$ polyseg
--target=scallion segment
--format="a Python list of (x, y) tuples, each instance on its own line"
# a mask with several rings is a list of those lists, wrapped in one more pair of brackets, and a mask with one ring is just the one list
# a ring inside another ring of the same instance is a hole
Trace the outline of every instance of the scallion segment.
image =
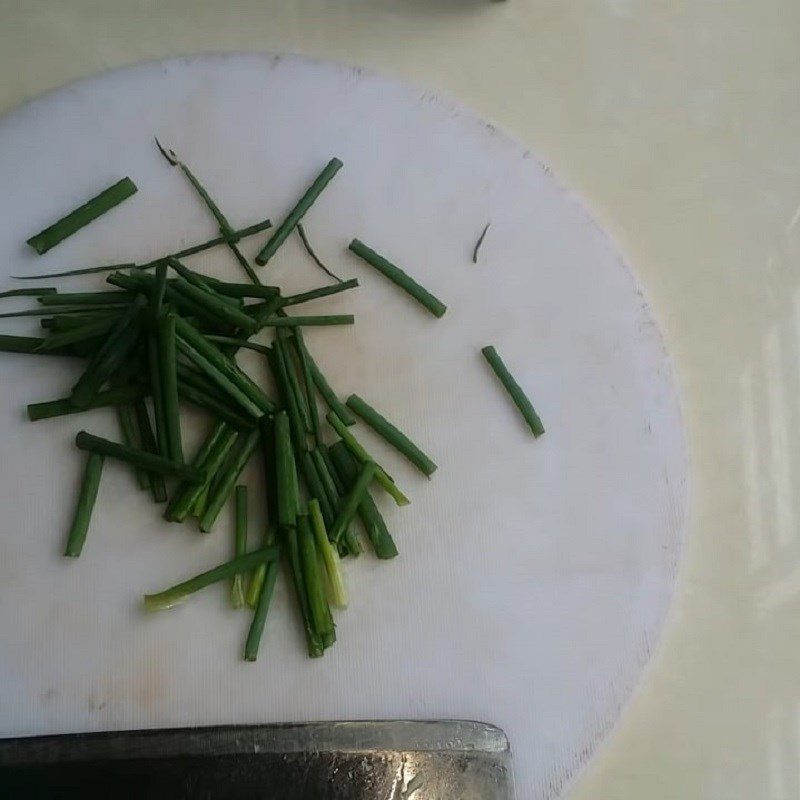
[(447, 309), (446, 305), (401, 269), (357, 239), (353, 239), (349, 246), (351, 251), (380, 272), (417, 301), (438, 318), (442, 317)]
[(270, 238), (256, 257), (256, 263), (261, 266), (265, 265), (278, 249), (313, 204), (317, 198), (343, 165), (342, 161), (337, 158), (332, 158), (324, 168), (281, 224), (277, 227)]
[(97, 496), (104, 462), (103, 455), (95, 453), (90, 453), (87, 460), (82, 484), (65, 551), (65, 557), (80, 557), (83, 548)]
[(541, 436), (545, 431), (544, 427), (530, 400), (509, 371), (493, 345), (482, 347), (481, 352), (493, 371), (504, 387), (526, 422), (535, 438)]
[(38, 254), (42, 255), (65, 239), (72, 235), (137, 192), (137, 187), (129, 177), (125, 177), (31, 238), (26, 241)]

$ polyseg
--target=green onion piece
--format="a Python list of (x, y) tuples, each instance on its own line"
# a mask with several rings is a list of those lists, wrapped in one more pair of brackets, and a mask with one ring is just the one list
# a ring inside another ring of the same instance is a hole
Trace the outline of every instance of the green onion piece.
[[(86, 306), (71, 306), (69, 307), (60, 307), (56, 309), (50, 308), (38, 308), (0, 314), (0, 319), (42, 316), (48, 316), (57, 312), (59, 314), (81, 314), (86, 312)], [(130, 303), (121, 304), (116, 303), (93, 306), (94, 310), (112, 311), (110, 310), (118, 311), (130, 307)]]
[(149, 472), (155, 472), (163, 475), (180, 477), (192, 481), (201, 482), (204, 477), (204, 471), (192, 467), (177, 463), (140, 449), (134, 448), (93, 435), (81, 430), (77, 435), (75, 440), (76, 446), (80, 449), (120, 460), (133, 465), (141, 467)]
[(348, 603), (347, 591), (341, 570), (339, 557), (335, 547), (330, 543), (318, 500), (313, 498), (309, 503), (309, 511), (317, 549), (322, 557), (328, 579), (332, 604), (338, 608), (346, 608)]
[(170, 446), (167, 428), (160, 350), (161, 345), (158, 330), (158, 317), (154, 317), (151, 321), (151, 329), (146, 332), (146, 349), (147, 363), (152, 399), (156, 446), (156, 452), (166, 458), (170, 458)]
[(318, 408), (312, 371), (311, 358), (307, 349), (301, 327), (294, 330), (294, 343), (302, 371), (303, 379), (302, 383), (304, 396), (311, 424), (311, 430), (314, 440), (317, 444), (321, 441), (321, 437)]
[(446, 305), (429, 292), (406, 273), (357, 239), (353, 239), (349, 246), (350, 250), (380, 272), (399, 287), (416, 300), (438, 318), (442, 317), (446, 311)]
[[(247, 508), (247, 487), (243, 485), (237, 485), (234, 492), (235, 500), (235, 545), (234, 552), (236, 557), (244, 555), (247, 550), (247, 531), (248, 527)], [(242, 608), (245, 602), (243, 581), (244, 577), (243, 573), (236, 573), (233, 578), (231, 590), (231, 603), (234, 608)]]
[(282, 529), (285, 542), (285, 548), (291, 569), (293, 581), (304, 626), (309, 656), (313, 658), (323, 656), (324, 646), (320, 636), (316, 632), (313, 626), (309, 604), (304, 581), (297, 532), (294, 525)]
[(245, 645), (244, 657), (246, 661), (255, 661), (256, 659), (277, 577), (279, 565), (277, 560), (268, 563), (265, 567), (261, 564), (256, 570), (254, 575), (263, 574), (263, 576), (256, 601), (255, 610)]
[(398, 506), (408, 505), (410, 501), (398, 488), (391, 477), (377, 463), (333, 412), (329, 412), (326, 418), (331, 426), (341, 438), (359, 462), (363, 464), (371, 462), (376, 463), (375, 479), (393, 498)]
[(36, 235), (27, 240), (27, 244), (34, 248), (40, 256), (135, 193), (138, 189), (129, 177), (125, 177)]
[(236, 483), (259, 442), (259, 431), (240, 433), (235, 446), (231, 454), (229, 463), (225, 465), (217, 477), (211, 491), (199, 524), (200, 530), (206, 532), (211, 530), (222, 507), (232, 492)]
[(322, 480), (317, 471), (315, 463), (310, 452), (306, 451), (301, 451), (298, 455), (301, 471), (310, 497), (317, 498), (321, 505), (323, 516), (328, 524), (332, 524), (334, 519), (334, 507), (330, 505)]
[(293, 526), (299, 509), (299, 499), (297, 491), (296, 467), (292, 447), (289, 420), (286, 412), (281, 412), (275, 416), (274, 428), (275, 442), (275, 462), (277, 489), (277, 518), (279, 526), (283, 528)]
[(0, 352), (31, 354), (60, 355), (65, 354), (72, 354), (69, 350), (59, 351), (45, 351), (41, 349), (46, 339), (39, 337), (16, 336), (4, 334), (0, 336)]
[(182, 348), (187, 356), (216, 384), (240, 403), (253, 416), (258, 417), (265, 413), (273, 413), (275, 409), (274, 405), (253, 382), (249, 377), (244, 374), (232, 360), (227, 357), (212, 343), (207, 340), (191, 324), (176, 316), (176, 326), (179, 348), (183, 342), (189, 347)]
[(262, 266), (266, 264), (313, 204), (319, 195), (344, 164), (337, 158), (332, 158), (288, 215), (275, 231), (255, 259), (257, 264)]
[[(264, 531), (264, 544), (272, 544), (275, 540), (278, 503), (276, 473), (274, 419), (265, 415), (259, 422), (266, 489), (266, 523)], [(251, 576), (247, 594), (247, 603), (251, 608), (256, 609), (259, 603), (259, 598), (266, 575), (266, 569), (260, 566)]]
[(341, 282), (341, 279), (328, 268), (319, 258), (312, 247), (301, 222), (298, 221), (296, 228), (305, 249), (317, 266), (336, 281)]
[(272, 354), (268, 358), (270, 366), (287, 410), (292, 440), (298, 452), (308, 449), (305, 434), (305, 427), (300, 406), (300, 399), (296, 392), (296, 380), (292, 382), (292, 377), (296, 378), (288, 363), (284, 339), (279, 336), (274, 342)]
[(329, 534), (331, 541), (338, 544), (345, 530), (355, 515), (362, 499), (375, 475), (376, 466), (372, 461), (364, 464), (356, 481), (343, 499)]
[(39, 288), (22, 288), (0, 292), (0, 298), (6, 298), (22, 296), (32, 296), (36, 297), (47, 296), (57, 294), (57, 289), (50, 287), (43, 287)]
[(316, 289), (282, 298), (281, 307), (287, 307), (303, 303), (312, 300), (337, 294), (350, 289), (358, 287), (359, 283), (357, 279), (350, 279), (331, 286), (320, 287)]
[(165, 511), (164, 518), (170, 521), (183, 522), (193, 510), (198, 501), (207, 490), (212, 476), (218, 472), (227, 457), (237, 438), (237, 433), (225, 420), (216, 423), (193, 460), (192, 466), (205, 472), (207, 476), (203, 483), (184, 481), (178, 486)]
[(477, 264), (478, 260), (478, 255), (479, 251), (487, 233), (491, 223), (487, 223), (479, 237), (476, 243), (473, 251), (472, 258), (473, 263)]
[[(376, 556), (380, 559), (391, 559), (399, 554), (383, 518), (369, 493), (365, 492), (359, 505), (359, 515), (375, 552)], [(344, 442), (339, 441), (330, 448), (330, 457), (334, 464), (334, 470), (341, 478), (345, 485), (350, 486), (357, 480), (359, 473), (359, 464), (348, 449)]]
[(307, 514), (300, 514), (297, 519), (297, 536), (306, 593), (308, 599), (311, 621), (315, 631), (324, 641), (334, 631), (319, 569), (319, 561), (313, 532)]
[(199, 287), (198, 285), (189, 282), (181, 277), (170, 285), (172, 289), (202, 307), (223, 325), (230, 325), (237, 328), (241, 328), (251, 334), (255, 332), (256, 324), (252, 317), (237, 307), (236, 301)]
[(205, 338), (210, 341), (219, 344), (225, 344), (241, 348), (249, 349), (263, 354), (268, 355), (272, 350), (271, 346), (263, 345), (240, 338), (228, 336), (212, 334), (205, 334)]
[(97, 394), (86, 409), (79, 409), (72, 405), (70, 398), (66, 398), (30, 404), (27, 407), (27, 414), (30, 421), (36, 421), (78, 413), (91, 409), (118, 405), (132, 402), (143, 397), (147, 391), (141, 385), (132, 385), (127, 387), (114, 388)]
[(232, 299), (256, 298), (265, 299), (271, 299), (280, 295), (280, 289), (276, 286), (226, 282), (218, 279), (205, 276), (205, 281), (219, 294)]
[(437, 466), (426, 454), (403, 433), (378, 412), (357, 395), (353, 394), (347, 399), (347, 405), (383, 438), (400, 452), (424, 474), (429, 477), (436, 470)]
[[(116, 410), (121, 433), (124, 444), (130, 447), (141, 449), (140, 437), (137, 428), (135, 416), (133, 408), (129, 403), (116, 405)], [(150, 484), (148, 473), (140, 467), (134, 467), (133, 471), (140, 490), (145, 490), (149, 488)]]
[(272, 327), (323, 326), (348, 325), (354, 324), (355, 320), (354, 315), (348, 314), (330, 315), (286, 317), (271, 316), (266, 319), (263, 324), (267, 327)]
[[(166, 261), (179, 277), (190, 284), (203, 291), (211, 294), (218, 300), (236, 308), (239, 308), (239, 301), (219, 292), (215, 286), (223, 283), (202, 275), (186, 267), (177, 259), (173, 257), (168, 257)], [(173, 281), (173, 283), (179, 283), (179, 281)]]
[(530, 400), (510, 373), (494, 347), (490, 345), (482, 348), (481, 352), (519, 410), (535, 437), (542, 435), (545, 431), (544, 427)]
[(184, 383), (179, 383), (178, 388), (179, 397), (184, 401), (206, 411), (210, 412), (212, 416), (225, 421), (230, 424), (238, 430), (250, 430), (256, 425), (256, 418), (246, 416), (230, 406), (226, 400), (220, 400), (214, 395)]
[(98, 291), (94, 292), (64, 293), (60, 294), (47, 294), (38, 298), (37, 302), (41, 305), (50, 307), (55, 306), (92, 306), (114, 304), (125, 304), (130, 302), (130, 293), (126, 291)]
[(339, 493), (334, 476), (333, 476), (321, 450), (318, 448), (311, 452), (311, 456), (314, 461), (317, 473), (322, 483), (325, 493), (332, 508), (337, 507), (339, 500)]
[(44, 340), (40, 348), (44, 352), (54, 350), (106, 334), (118, 323), (116, 317), (110, 316), (104, 316), (82, 325), (73, 327), (67, 326), (66, 330), (52, 334)]
[(135, 268), (144, 269), (149, 269), (156, 266), (167, 257), (171, 256), (178, 259), (193, 255), (231, 241), (237, 242), (241, 239), (257, 234), (271, 227), (271, 221), (267, 219), (254, 225), (235, 231), (233, 236), (219, 236), (197, 245), (160, 257), (141, 265), (133, 263), (121, 263), (69, 270), (55, 273), (41, 273), (32, 275), (16, 276), (10, 276), (16, 280), (38, 280), (59, 277), (66, 277), (116, 271)]
[(140, 306), (138, 302), (120, 315), (105, 341), (98, 350), (73, 388), (71, 395), (72, 403), (80, 408), (86, 408), (94, 396), (129, 355), (138, 342), (140, 331), (138, 320)]
[(102, 455), (92, 453), (88, 457), (78, 501), (69, 534), (65, 553), (66, 557), (80, 557), (85, 540), (98, 493), (104, 460)]
[(311, 433), (313, 429), (311, 421), (307, 395), (302, 384), (298, 370), (298, 363), (294, 356), (295, 352), (291, 345), (291, 341), (294, 337), (282, 330), (276, 340), (275, 349), (280, 352), (282, 357), (285, 361), (290, 388), (300, 414), (305, 432)]
[(356, 420), (344, 403), (340, 400), (313, 358), (306, 348), (306, 356), (309, 362), (312, 377), (317, 389), (331, 412), (344, 424), (348, 426), (355, 424)]
[(170, 608), (183, 601), (190, 595), (214, 583), (228, 579), (238, 572), (246, 572), (260, 564), (276, 560), (278, 556), (278, 547), (265, 547), (234, 559), (185, 581), (157, 594), (144, 595), (144, 609), (151, 612)]
[(161, 317), (158, 323), (158, 345), (160, 376), (160, 382), (166, 429), (167, 448), (168, 456), (173, 462), (183, 463), (183, 452), (178, 398), (177, 359), (177, 350), (175, 326), (175, 318), (172, 314)]
[[(154, 454), (158, 452), (145, 399), (139, 399), (134, 404), (134, 410), (140, 435), (141, 449), (146, 452)], [(161, 503), (167, 501), (167, 492), (163, 475), (148, 469), (152, 500), (157, 503)]]

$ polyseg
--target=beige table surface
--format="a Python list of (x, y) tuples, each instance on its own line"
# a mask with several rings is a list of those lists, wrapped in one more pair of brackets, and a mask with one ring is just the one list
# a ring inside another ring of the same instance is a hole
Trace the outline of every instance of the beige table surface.
[(0, 111), (76, 77), (145, 59), (216, 50), (294, 51), (368, 66), (440, 91), (470, 106), (532, 148), (567, 183), (579, 191), (631, 260), (666, 335), (682, 390), (693, 463), (692, 521), (677, 594), (660, 648), (626, 714), (572, 790), (572, 798), (704, 798), (726, 800), (800, 798), (800, 539), (796, 534), (800, 506), (800, 293), (800, 4), (793, 0), (521, 0), (499, 3), (446, 0), (77, 0), (0, 0)]

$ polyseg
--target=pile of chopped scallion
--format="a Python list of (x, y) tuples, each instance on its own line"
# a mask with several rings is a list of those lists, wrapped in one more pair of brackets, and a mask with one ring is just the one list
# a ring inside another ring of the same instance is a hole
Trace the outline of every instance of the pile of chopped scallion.
[[(113, 408), (118, 416), (121, 443), (79, 431), (74, 444), (86, 453), (84, 476), (64, 554), (78, 558), (84, 546), (107, 457), (129, 463), (139, 487), (165, 506), (164, 519), (178, 524), (193, 518), (202, 532), (210, 532), (229, 499), (234, 498), (235, 526), (232, 560), (164, 591), (143, 597), (148, 612), (168, 608), (212, 583), (229, 580), (232, 605), (254, 609), (244, 652), (245, 660), (256, 659), (281, 559), (287, 564), (303, 622), (309, 655), (320, 656), (336, 639), (331, 607), (344, 608), (348, 602), (339, 558), (358, 556), (363, 550), (357, 520), (378, 559), (390, 559), (398, 554), (392, 536), (369, 491), (374, 487), (389, 494), (400, 507), (410, 501), (352, 433), (357, 416), (429, 477), (437, 465), (411, 440), (357, 394), (342, 402), (308, 349), (302, 328), (354, 323), (352, 315), (294, 315), (291, 307), (359, 287), (357, 279), (341, 281), (317, 258), (300, 221), (343, 164), (334, 157), (260, 249), (254, 263), (263, 267), (295, 229), (312, 260), (336, 282), (308, 292), (283, 297), (279, 287), (264, 284), (237, 244), (272, 227), (269, 220), (235, 230), (199, 181), (174, 152), (157, 145), (162, 155), (185, 175), (217, 222), (220, 236), (142, 264), (118, 264), (16, 278), (30, 280), (107, 272), (108, 290), (60, 294), (56, 288), (23, 288), (0, 293), (0, 297), (33, 296), (39, 306), (0, 317), (41, 316), (42, 337), (0, 336), (0, 351), (80, 358), (86, 367), (64, 398), (28, 405), (28, 416), (32, 422), (102, 407)], [(124, 178), (27, 241), (40, 255), (138, 191), (131, 178)], [(399, 268), (355, 238), (348, 248), (439, 318), (447, 306)], [(256, 550), (248, 548), (248, 488), (237, 483), (249, 461), (257, 456), (264, 465), (267, 518), (260, 524), (265, 536)], [(184, 258), (217, 246), (228, 246), (244, 271), (243, 282), (225, 281), (196, 273), (181, 262)], [(537, 437), (544, 431), (538, 416), (492, 346), (482, 352)], [(196, 453), (186, 454), (181, 434), (181, 408), (187, 405), (203, 409), (210, 418), (207, 435)], [(263, 354), (279, 393), (270, 397), (234, 360), (240, 347)], [(268, 346), (250, 340), (267, 328), (275, 332)], [(323, 419), (318, 408), (318, 396), (328, 409)]]

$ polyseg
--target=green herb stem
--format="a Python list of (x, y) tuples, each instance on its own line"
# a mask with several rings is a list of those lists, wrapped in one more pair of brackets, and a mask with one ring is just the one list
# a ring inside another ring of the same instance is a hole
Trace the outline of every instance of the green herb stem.
[(482, 348), (481, 352), (515, 404), (535, 437), (542, 435), (545, 431), (544, 427), (530, 400), (509, 371), (494, 347), (490, 345)]
[(65, 557), (80, 557), (83, 548), (97, 496), (103, 467), (104, 459), (102, 455), (90, 454), (87, 460), (82, 484), (65, 551)]

